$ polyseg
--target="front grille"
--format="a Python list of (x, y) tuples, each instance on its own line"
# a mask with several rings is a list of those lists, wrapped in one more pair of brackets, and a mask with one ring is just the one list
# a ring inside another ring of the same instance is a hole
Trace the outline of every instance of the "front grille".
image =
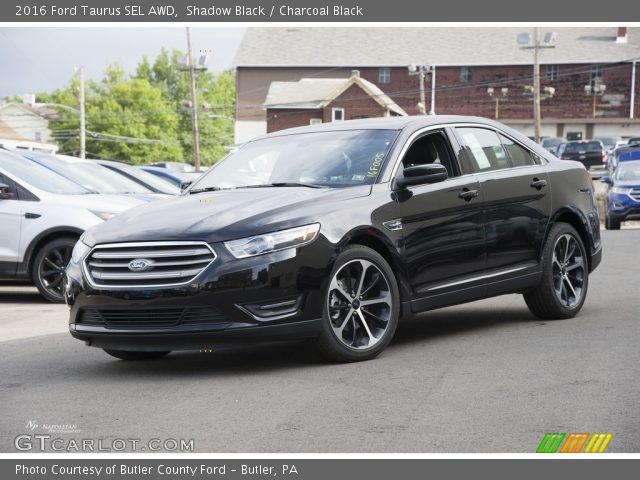
[(183, 285), (190, 282), (215, 260), (216, 255), (209, 245), (203, 242), (143, 242), (139, 243), (129, 243), (98, 245), (92, 249), (85, 261), (86, 274), (91, 284), (98, 287), (117, 288), (140, 288)]
[(640, 189), (634, 188), (629, 193), (629, 194), (634, 200), (639, 201), (640, 201)]
[(76, 322), (83, 325), (92, 326), (98, 326), (115, 329), (139, 328), (170, 328), (182, 326), (213, 325), (227, 324), (229, 322), (221, 311), (213, 307), (156, 307), (154, 308), (128, 308), (124, 309), (104, 308), (85, 308), (80, 311)]

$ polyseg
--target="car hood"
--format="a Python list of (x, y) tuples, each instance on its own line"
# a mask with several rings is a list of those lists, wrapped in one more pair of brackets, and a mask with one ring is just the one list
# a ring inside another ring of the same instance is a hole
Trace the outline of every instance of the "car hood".
[(126, 195), (98, 194), (75, 194), (73, 195), (55, 194), (44, 192), (37, 192), (38, 196), (46, 201), (60, 205), (84, 208), (95, 211), (106, 212), (118, 214), (131, 208), (149, 203), (150, 199), (144, 199)]
[(628, 181), (616, 181), (615, 183), (615, 187), (628, 188), (640, 188), (640, 181), (636, 180), (632, 180)]
[(225, 241), (316, 222), (321, 216), (343, 208), (347, 199), (365, 196), (371, 194), (371, 185), (338, 189), (315, 189), (304, 187), (283, 187), (238, 189), (173, 197), (129, 210), (87, 231), (84, 240), (90, 247), (96, 244), (139, 241), (164, 241), (183, 240), (214, 242)]

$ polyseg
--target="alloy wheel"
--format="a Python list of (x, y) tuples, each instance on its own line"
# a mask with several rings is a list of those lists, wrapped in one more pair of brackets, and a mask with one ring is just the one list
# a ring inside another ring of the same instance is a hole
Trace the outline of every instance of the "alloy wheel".
[(553, 283), (556, 296), (562, 305), (569, 308), (573, 308), (580, 303), (582, 298), (586, 272), (585, 267), (585, 259), (581, 248), (577, 239), (571, 234), (565, 233), (556, 240), (553, 251), (552, 267)]
[(38, 269), (38, 273), (41, 283), (52, 296), (63, 298), (62, 291), (63, 287), (64, 271), (71, 257), (72, 250), (72, 246), (59, 246), (53, 248), (46, 253), (41, 261)]
[(328, 310), (330, 323), (334, 334), (346, 347), (356, 350), (364, 350), (372, 348), (384, 337), (391, 319), (393, 308), (393, 302), (389, 280), (378, 266), (368, 260), (358, 259), (346, 263), (337, 271), (330, 283), (328, 294)]

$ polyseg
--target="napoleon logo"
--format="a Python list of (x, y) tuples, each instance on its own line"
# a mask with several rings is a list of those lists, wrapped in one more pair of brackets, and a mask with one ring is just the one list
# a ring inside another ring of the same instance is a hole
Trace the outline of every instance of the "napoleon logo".
[(133, 272), (142, 272), (146, 271), (150, 269), (153, 263), (153, 261), (145, 259), (133, 259), (128, 264), (128, 269)]

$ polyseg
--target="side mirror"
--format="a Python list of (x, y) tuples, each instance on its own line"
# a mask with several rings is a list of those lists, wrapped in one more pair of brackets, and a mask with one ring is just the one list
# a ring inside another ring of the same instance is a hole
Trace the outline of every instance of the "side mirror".
[(448, 176), (446, 168), (442, 164), (436, 163), (429, 163), (431, 164), (426, 164), (408, 167), (404, 168), (402, 177), (396, 179), (396, 185), (400, 188), (404, 188), (415, 185), (437, 183), (445, 180)]
[(613, 184), (613, 181), (611, 177), (609, 176), (604, 176), (602, 177), (601, 177), (600, 181), (603, 183), (611, 185)]
[(13, 193), (11, 192), (10, 188), (7, 184), (1, 183), (0, 184), (0, 199), (9, 199), (13, 197)]

